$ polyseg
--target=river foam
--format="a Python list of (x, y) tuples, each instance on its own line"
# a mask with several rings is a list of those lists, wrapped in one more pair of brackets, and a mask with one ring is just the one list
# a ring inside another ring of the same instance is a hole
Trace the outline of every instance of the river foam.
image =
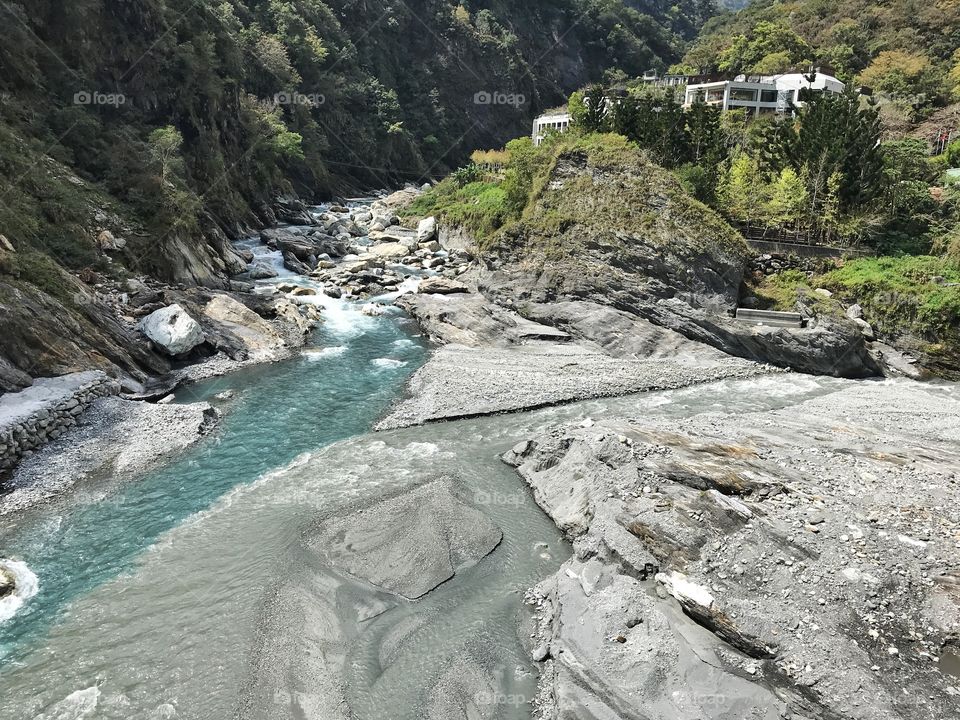
[(12, 618), (26, 602), (37, 593), (39, 586), (38, 578), (23, 561), (4, 560), (0, 565), (11, 573), (15, 580), (15, 591), (0, 601), (0, 622), (4, 622)]
[(75, 691), (49, 709), (48, 712), (38, 715), (34, 720), (81, 720), (88, 717), (96, 710), (101, 693), (99, 686), (93, 686), (88, 688)]

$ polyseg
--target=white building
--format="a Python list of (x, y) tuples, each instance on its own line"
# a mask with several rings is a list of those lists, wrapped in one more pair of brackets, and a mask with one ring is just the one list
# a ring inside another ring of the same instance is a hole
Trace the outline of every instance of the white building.
[(539, 146), (546, 136), (548, 132), (564, 132), (570, 127), (572, 119), (570, 113), (561, 113), (547, 114), (536, 118), (534, 122), (532, 135), (535, 145)]
[(725, 110), (746, 109), (752, 115), (793, 113), (793, 108), (802, 106), (801, 94), (804, 90), (839, 94), (845, 91), (845, 84), (831, 76), (818, 73), (811, 76), (799, 73), (768, 76), (740, 76), (733, 80), (688, 85), (684, 104), (687, 109), (698, 100)]

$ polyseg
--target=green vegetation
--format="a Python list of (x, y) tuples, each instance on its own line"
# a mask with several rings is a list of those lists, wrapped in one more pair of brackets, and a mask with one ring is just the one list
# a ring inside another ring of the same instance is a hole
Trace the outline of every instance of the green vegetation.
[[(897, 341), (909, 350), (924, 356), (924, 364), (946, 377), (960, 377), (960, 268), (942, 257), (901, 255), (847, 260), (816, 273), (787, 270), (765, 278), (751, 289), (764, 308), (791, 311), (799, 300), (816, 312), (829, 315), (841, 314), (846, 306), (856, 303), (862, 307), (864, 317), (884, 339)], [(820, 287), (835, 293), (831, 300), (815, 292)]]
[[(711, 211), (688, 194), (681, 183), (668, 172), (654, 164), (646, 152), (620, 134), (573, 132), (549, 137), (537, 148), (528, 137), (508, 143), (501, 173), (484, 181), (459, 183), (457, 173), (434, 187), (407, 210), (411, 215), (422, 216), (432, 214), (472, 232), (481, 251), (516, 252), (522, 245), (524, 258), (540, 257), (555, 260), (576, 255), (589, 243), (612, 237), (614, 229), (639, 235), (647, 242), (671, 251), (684, 246), (697, 247), (699, 252), (741, 257), (747, 253), (742, 238)], [(585, 171), (572, 173), (565, 169), (562, 190), (551, 185), (560, 164)], [(595, 183), (594, 173), (612, 173), (621, 179), (615, 184)]]
[[(15, 1), (0, 3), (0, 21), (6, 31), (0, 52), (0, 230), (19, 250), (36, 250), (75, 271), (97, 263), (95, 215), (104, 210), (140, 238), (122, 260), (141, 270), (157, 269), (170, 238), (200, 244), (203, 229), (215, 222), (226, 228), (255, 223), (276, 196), (293, 190), (308, 198), (339, 195), (438, 176), (464, 162), (471, 147), (497, 143), (527, 130), (533, 109), (560, 102), (575, 84), (599, 78), (607, 68), (635, 74), (676, 61), (711, 9), (697, 0), (680, 0), (668, 10), (636, 11), (619, 0), (490, 1), (411, 0), (407, 2), (339, 0), (140, 0), (134, 3), (85, 0), (67, 3)], [(483, 104), (476, 96), (500, 93), (523, 99), (514, 104)], [(479, 201), (484, 207), (497, 204), (496, 193)]]
[(659, 165), (674, 169), (688, 191), (746, 231), (801, 242), (870, 246), (882, 252), (930, 252), (960, 219), (960, 194), (955, 187), (933, 194), (930, 189), (942, 170), (942, 160), (929, 158), (926, 143), (916, 140), (880, 142), (883, 136), (878, 109), (853, 93), (811, 95), (795, 119), (777, 118), (747, 119), (743, 113), (722, 111), (698, 102), (685, 112), (674, 92), (633, 87), (610, 104), (611, 91), (598, 85), (570, 98), (574, 124), (586, 132), (617, 132), (643, 148)]
[(419, 216), (437, 215), (447, 222), (462, 227), (479, 239), (485, 238), (501, 227), (509, 218), (506, 200), (507, 195), (499, 182), (470, 181), (461, 185), (456, 176), (440, 183), (430, 192), (421, 196), (406, 212)]
[(908, 331), (933, 341), (960, 340), (960, 269), (951, 266), (940, 257), (924, 256), (866, 258), (849, 262), (822, 277), (820, 281), (824, 287), (836, 291), (845, 297), (855, 298), (865, 309), (874, 323), (885, 333), (894, 336)]
[(789, 71), (808, 71), (810, 67), (823, 67), (844, 81), (868, 86), (890, 103), (889, 111), (915, 120), (937, 107), (960, 99), (960, 3), (956, 0), (933, 0), (921, 4), (908, 0), (889, 0), (880, 4), (866, 0), (790, 0), (756, 0), (740, 13), (722, 15), (707, 23), (701, 36), (674, 70), (693, 73), (734, 72), (761, 74)]

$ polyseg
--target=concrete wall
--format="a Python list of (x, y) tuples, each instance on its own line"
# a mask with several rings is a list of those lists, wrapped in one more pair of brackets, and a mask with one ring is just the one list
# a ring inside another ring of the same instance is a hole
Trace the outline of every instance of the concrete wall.
[(824, 246), (804, 245), (773, 241), (747, 239), (747, 241), (751, 248), (760, 253), (783, 255), (795, 255), (801, 257), (837, 258), (846, 257), (864, 257), (874, 255), (872, 251), (849, 248), (841, 248)]
[(90, 371), (51, 378), (39, 379), (31, 386), (18, 393), (8, 393), (0, 397), (0, 473), (13, 469), (21, 459), (48, 442), (55, 439), (77, 423), (77, 419), (97, 398), (119, 394), (120, 385), (101, 371)]

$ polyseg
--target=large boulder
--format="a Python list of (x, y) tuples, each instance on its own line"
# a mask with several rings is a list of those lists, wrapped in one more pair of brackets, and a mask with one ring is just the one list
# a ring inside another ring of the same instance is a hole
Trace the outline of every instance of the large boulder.
[(98, 245), (103, 252), (124, 250), (127, 242), (124, 238), (115, 236), (110, 230), (104, 230), (99, 233), (97, 240)]
[(267, 279), (271, 279), (278, 276), (276, 269), (268, 262), (264, 260), (257, 260), (249, 267), (249, 277), (254, 280)]
[(437, 221), (435, 217), (429, 217), (422, 220), (419, 224), (417, 234), (418, 243), (425, 243), (435, 239), (438, 231)]
[(383, 242), (400, 243), (411, 249), (416, 248), (418, 234), (416, 230), (409, 229), (396, 226), (392, 226), (380, 231), (371, 230), (369, 234), (370, 239), (375, 242)]
[(283, 337), (269, 322), (240, 302), (228, 295), (221, 294), (213, 297), (203, 308), (203, 316), (217, 325), (222, 333), (228, 333), (243, 346), (246, 356), (258, 359), (266, 359), (274, 356), (285, 344)]
[(392, 259), (400, 259), (408, 255), (410, 249), (406, 245), (399, 243), (388, 242), (372, 246), (369, 250), (371, 254), (381, 258)]
[(138, 329), (155, 344), (171, 356), (178, 356), (188, 353), (203, 342), (205, 338), (202, 328), (180, 305), (174, 304), (158, 310), (143, 318), (138, 325)]

